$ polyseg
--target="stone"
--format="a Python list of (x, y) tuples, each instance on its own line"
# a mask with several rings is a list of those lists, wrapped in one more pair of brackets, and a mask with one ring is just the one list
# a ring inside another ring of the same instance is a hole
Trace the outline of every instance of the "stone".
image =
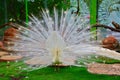
[(0, 48), (5, 46), (3, 44), (3, 43), (4, 42), (0, 41)]
[(9, 54), (8, 52), (0, 51), (0, 56), (6, 55)]
[(39, 57), (35, 57), (31, 59), (30, 59), (24, 62), (29, 65), (38, 65), (42, 64), (43, 65), (47, 64), (45, 60), (45, 63), (42, 59), (42, 62)]
[(0, 59), (0, 61), (13, 61), (18, 60), (22, 58), (22, 56), (18, 56), (8, 55), (4, 55), (6, 56), (1, 56)]
[[(42, 60), (38, 57), (35, 57), (26, 61), (25, 62), (26, 64), (31, 65), (43, 65), (50, 64), (46, 61)], [(53, 64), (52, 66), (52, 64), (49, 66), (58, 67), (64, 67), (69, 65), (61, 64)]]
[(95, 64), (90, 64), (86, 67), (88, 67), (88, 71), (91, 73), (97, 74), (101, 74), (114, 75), (120, 75), (120, 64), (107, 64), (97, 63), (93, 63)]
[(15, 38), (16, 34), (18, 33), (17, 29), (16, 29), (12, 27), (7, 29), (6, 29), (4, 33), (4, 39), (3, 40), (7, 41), (9, 37), (10, 38)]
[(106, 38), (102, 40), (102, 44), (104, 48), (107, 48), (112, 50), (116, 49), (119, 45), (119, 43), (117, 39), (113, 36), (110, 36), (106, 37)]

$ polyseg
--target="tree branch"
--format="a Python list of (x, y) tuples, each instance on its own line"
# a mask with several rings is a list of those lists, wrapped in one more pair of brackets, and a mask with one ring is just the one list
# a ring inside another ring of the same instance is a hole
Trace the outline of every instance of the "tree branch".
[(93, 27), (102, 27), (108, 29), (112, 30), (110, 31), (120, 32), (120, 29), (113, 28), (113, 27), (101, 24), (97, 24), (90, 26)]
[(10, 26), (14, 28), (15, 28), (17, 27), (13, 25), (13, 22), (10, 22), (6, 23), (0, 26), (0, 29), (5, 27), (6, 26)]

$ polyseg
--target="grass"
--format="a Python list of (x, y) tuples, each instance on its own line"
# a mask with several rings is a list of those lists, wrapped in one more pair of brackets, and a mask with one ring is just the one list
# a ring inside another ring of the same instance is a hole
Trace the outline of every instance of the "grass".
[[(120, 80), (120, 76), (111, 75), (107, 75), (93, 74), (89, 73), (85, 67), (77, 67), (73, 66), (65, 67), (57, 68), (58, 69), (56, 72), (56, 68), (53, 67), (47, 67), (40, 69), (28, 72), (26, 71), (22, 71), (18, 68), (15, 68), (19, 66), (19, 65), (23, 65), (22, 64), (21, 62), (15, 63), (14, 62), (8, 63), (4, 62), (0, 62), (0, 80)], [(103, 62), (101, 61), (106, 60), (106, 63), (119, 63), (120, 61), (115, 60), (107, 59), (103, 57), (100, 57), (96, 60), (99, 62)]]
[(68, 67), (62, 68), (61, 67), (59, 71), (54, 71), (54, 68), (46, 67), (48, 68), (46, 68), (39, 70), (31, 72), (25, 76), (28, 76), (28, 79), (22, 79), (25, 80), (114, 80), (112, 79), (117, 80), (119, 80), (120, 78), (119, 76), (114, 76), (102, 75), (92, 74), (88, 72), (87, 72), (86, 68), (72, 67)]
[(120, 76), (114, 76), (104, 75), (92, 74), (87, 71), (86, 68), (80, 67), (82, 68), (77, 67), (73, 67), (73, 66), (71, 67), (64, 67), (59, 69), (59, 71), (54, 71), (56, 70), (52, 67), (48, 67), (41, 69), (29, 72), (23, 72), (19, 74), (14, 76), (15, 75), (8, 75), (0, 77), (0, 80), (16, 80), (14, 79), (19, 80), (120, 80)]

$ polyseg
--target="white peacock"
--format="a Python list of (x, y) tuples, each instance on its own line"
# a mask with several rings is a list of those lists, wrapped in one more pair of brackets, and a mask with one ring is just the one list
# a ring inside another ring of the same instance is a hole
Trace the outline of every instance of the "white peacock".
[(96, 41), (92, 40), (91, 39), (95, 36), (91, 34), (95, 31), (91, 32), (89, 30), (89, 21), (86, 17), (73, 15), (74, 14), (69, 14), (69, 12), (64, 12), (62, 9), (61, 14), (61, 16), (58, 15), (58, 12), (55, 8), (54, 10), (54, 15), (55, 16), (51, 17), (48, 10), (43, 10), (42, 17), (43, 17), (42, 20), (40, 20), (36, 17), (34, 16), (30, 17), (30, 21), (31, 20), (28, 24), (29, 27), (24, 27), (20, 25), (16, 24), (11, 24), (17, 27), (18, 29), (19, 34), (16, 34), (16, 37), (20, 38), (18, 39), (9, 39), (14, 42), (14, 46), (12, 46), (8, 47), (9, 50), (13, 50), (18, 53), (15, 55), (20, 55), (24, 57), (23, 60), (26, 63), (31, 65), (29, 66), (37, 66), (33, 69), (37, 69), (45, 67), (51, 65), (55, 64), (56, 65), (61, 64), (66, 65), (81, 66), (75, 62), (82, 56), (96, 55), (100, 55), (120, 60), (120, 54), (114, 51), (102, 48), (100, 45), (96, 44)]

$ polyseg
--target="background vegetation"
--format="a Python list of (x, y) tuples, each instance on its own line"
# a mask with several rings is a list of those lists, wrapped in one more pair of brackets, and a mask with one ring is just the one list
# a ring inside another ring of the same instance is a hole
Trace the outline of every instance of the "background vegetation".
[[(50, 10), (51, 14), (53, 11), (53, 7), (55, 7), (60, 10), (60, 9), (64, 9), (65, 10), (70, 8), (71, 6), (70, 7), (71, 3), (69, 2), (73, 0), (0, 0), (0, 16), (1, 14), (0, 19), (0, 25), (4, 24), (11, 21), (14, 22), (21, 23), (26, 21), (26, 8), (28, 13), (28, 15), (33, 14), (36, 16), (41, 16), (38, 14), (42, 11), (40, 10), (46, 8)], [(2, 29), (0, 29), (0, 36), (2, 36), (4, 31), (6, 28)], [(90, 0), (83, 0), (88, 4), (86, 5), (90, 6)], [(100, 4), (102, 0), (98, 0), (99, 5)]]

